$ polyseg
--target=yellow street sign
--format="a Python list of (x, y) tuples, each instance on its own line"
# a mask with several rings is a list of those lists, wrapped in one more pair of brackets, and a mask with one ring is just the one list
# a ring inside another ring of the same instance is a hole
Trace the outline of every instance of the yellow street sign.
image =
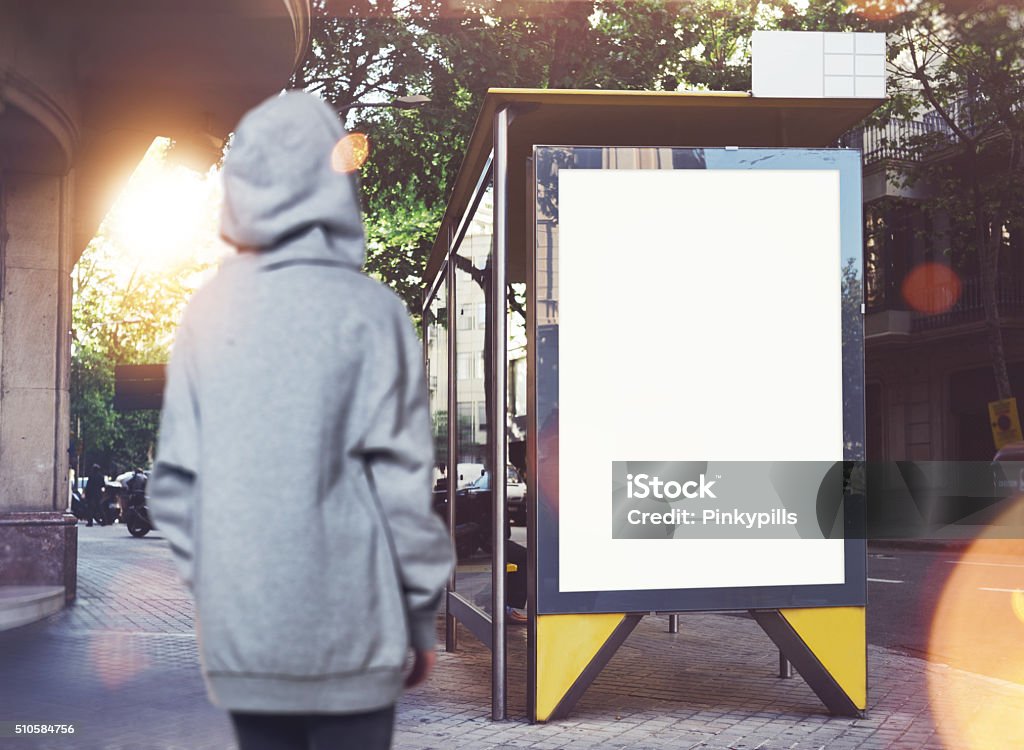
[(1024, 440), (1022, 433), (1016, 399), (1011, 398), (992, 402), (988, 404), (991, 425), (996, 449), (1001, 449), (1007, 444)]

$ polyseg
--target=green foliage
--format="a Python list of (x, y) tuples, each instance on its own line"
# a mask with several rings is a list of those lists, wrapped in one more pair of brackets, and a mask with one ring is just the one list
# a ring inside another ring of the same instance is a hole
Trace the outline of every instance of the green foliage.
[(448, 414), (445, 409), (444, 411), (435, 411), (432, 415), (433, 437), (435, 461), (440, 464), (446, 464), (448, 457)]
[[(197, 244), (184, 248), (165, 247), (162, 226), (149, 227), (142, 221), (142, 234), (123, 231), (126, 226), (139, 226), (139, 216), (125, 213), (144, 211), (173, 222), (176, 206), (127, 205), (118, 202), (78, 261), (71, 278), (73, 283), (71, 394), (71, 432), (81, 456), (83, 470), (97, 462), (106, 470), (113, 471), (148, 465), (155, 442), (159, 416), (155, 410), (119, 413), (113, 409), (115, 364), (165, 363), (175, 330), (185, 305), (220, 251), (213, 247), (215, 214), (213, 205), (197, 222), (195, 236), (185, 233), (180, 241)], [(141, 178), (157, 180), (172, 168), (163, 159), (168, 144), (158, 143), (140, 167)], [(174, 259), (160, 260), (159, 250), (172, 250)], [(152, 241), (150, 246), (136, 245)]]
[(999, 398), (1009, 398), (1011, 393), (998, 310), (999, 267), (1009, 261), (1011, 232), (1020, 232), (1024, 222), (1024, 14), (1018, 6), (991, 4), (966, 9), (929, 0), (895, 17), (890, 24), (889, 53), (901, 114), (930, 110), (927, 130), (908, 140), (915, 164), (903, 171), (902, 182), (924, 191), (923, 211), (931, 220), (932, 243), (965, 275), (977, 275), (981, 280), (988, 343)]
[(95, 462), (108, 463), (113, 450), (116, 416), (112, 409), (114, 385), (113, 367), (100, 352), (91, 348), (76, 346), (72, 357), (70, 381), (70, 397), (72, 421), (71, 432), (77, 446), (83, 453), (82, 466), (90, 466)]
[(367, 272), (388, 284), (405, 300), (413, 305), (412, 310), (422, 297), (422, 281), (423, 259), (428, 256), (440, 224), (440, 214), (427, 208), (421, 197), (414, 196), (408, 202), (394, 201), (389, 211), (378, 217), (376, 221), (368, 222), (366, 239), (367, 257), (365, 267)]
[[(1024, 43), (1024, 12), (1008, 6), (992, 6), (951, 13), (941, 4), (929, 3), (894, 20), (890, 46), (897, 90), (911, 108), (932, 110), (934, 128), (910, 141), (920, 164), (905, 174), (907, 183), (929, 188), (928, 210), (951, 220), (948, 242), (953, 250), (975, 252), (988, 240), (998, 245), (1001, 225), (1019, 224), (1024, 217)], [(941, 153), (944, 158), (927, 158)]]
[[(860, 264), (856, 258), (848, 258), (841, 268), (841, 323), (843, 330), (843, 342), (853, 352), (861, 352), (863, 347), (863, 317), (861, 313), (863, 297), (863, 285)], [(845, 414), (855, 414), (860, 410), (864, 397), (863, 362), (857, 361), (850, 363), (844, 363), (843, 409)], [(848, 434), (844, 436), (845, 449), (856, 454), (864, 450), (863, 440), (852, 440), (853, 435)]]
[[(291, 85), (318, 93), (340, 109), (359, 103), (378, 103), (412, 93), (428, 94), (433, 103), (414, 112), (383, 108), (352, 108), (347, 116), (349, 129), (362, 131), (370, 138), (370, 159), (361, 171), (363, 208), (366, 217), (367, 271), (396, 289), (416, 318), (421, 304), (423, 271), (484, 94), (492, 87), (584, 88), (673, 90), (694, 88), (744, 90), (750, 87), (750, 33), (757, 28), (848, 30), (869, 25), (845, 1), (814, 0), (798, 5), (782, 0), (581, 0), (471, 0), (457, 5), (441, 0), (313, 0), (312, 45)], [(75, 269), (74, 346), (72, 376), (72, 429), (86, 450), (86, 460), (122, 466), (143, 463), (153, 443), (155, 413), (116, 414), (112, 408), (114, 363), (164, 362), (180, 312), (209, 262), (191, 258), (158, 271), (142, 266), (106, 223)], [(206, 233), (215, 236), (214, 219), (208, 221)]]
[(682, 6), (678, 20), (678, 32), (682, 54), (678, 69), (678, 79), (693, 86), (713, 90), (741, 91), (750, 89), (750, 37), (754, 30), (763, 27), (764, 19), (757, 13), (763, 4), (757, 0), (695, 0)]
[(317, 92), (340, 109), (356, 103), (377, 103), (414, 92), (428, 95), (433, 103), (413, 113), (387, 108), (352, 108), (348, 125), (369, 135), (372, 153), (361, 174), (368, 243), (368, 270), (400, 293), (415, 316), (421, 304), (422, 272), (484, 95), (492, 87), (582, 88), (674, 90), (691, 88), (745, 90), (750, 86), (750, 34), (757, 28), (826, 29), (839, 30), (864, 27), (864, 22), (843, 1), (813, 0), (802, 10), (783, 0), (693, 0), (685, 3), (660, 0), (500, 0), (460, 3), (458, 8), (428, 0), (363, 0), (354, 4), (320, 0), (315, 6), (312, 47), (293, 85)]
[(117, 413), (113, 407), (115, 365), (166, 362), (176, 324), (195, 286), (188, 283), (206, 264), (183, 262), (167, 271), (153, 272), (137, 268), (124, 282), (119, 275), (129, 260), (121, 249), (109, 242), (102, 231), (87, 248), (78, 264), (74, 275), (73, 338), (71, 381), (71, 430), (82, 450), (82, 467), (97, 463), (103, 466), (123, 469), (148, 465), (158, 425), (158, 413), (154, 411)]
[(781, 3), (778, 7), (780, 12), (778, 23), (779, 29), (796, 31), (877, 31), (878, 22), (870, 19), (878, 14), (865, 13), (871, 6), (870, 2), (851, 3), (832, 0), (811, 0), (799, 8), (788, 2)]

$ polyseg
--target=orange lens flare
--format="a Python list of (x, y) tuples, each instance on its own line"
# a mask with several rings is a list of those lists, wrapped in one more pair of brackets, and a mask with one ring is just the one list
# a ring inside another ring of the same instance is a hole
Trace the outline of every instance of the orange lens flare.
[(369, 140), (365, 134), (354, 132), (348, 134), (337, 143), (332, 151), (331, 158), (332, 168), (337, 172), (345, 174), (357, 171), (363, 166), (369, 156)]
[[(954, 750), (999, 750), (1024, 746), (1024, 617), (1024, 542), (1018, 532), (1024, 500), (1014, 496), (1003, 503), (1009, 507), (996, 519), (987, 535), (975, 540), (959, 559), (944, 561), (952, 569), (935, 611), (929, 638), (927, 680), (934, 720), (945, 749)], [(997, 533), (1005, 537), (1010, 527), (1017, 531), (1014, 538), (991, 538)]]
[(906, 276), (901, 290), (904, 301), (913, 310), (928, 314), (939, 314), (949, 310), (960, 300), (961, 282), (956, 272), (947, 266), (939, 263), (924, 263), (917, 266)]
[(113, 690), (119, 689), (153, 667), (147, 655), (139, 648), (139, 644), (128, 634), (116, 631), (110, 631), (93, 636), (88, 647), (89, 660), (94, 671), (106, 688)]
[(1024, 624), (1024, 591), (1019, 589), (1012, 592), (1010, 596), (1010, 600), (1011, 608), (1014, 614), (1021, 623)]

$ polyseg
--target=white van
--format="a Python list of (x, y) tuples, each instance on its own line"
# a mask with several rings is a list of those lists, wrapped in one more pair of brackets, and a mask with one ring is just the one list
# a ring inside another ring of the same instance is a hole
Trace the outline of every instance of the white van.
[(457, 489), (462, 489), (470, 485), (482, 476), (485, 472), (484, 464), (480, 463), (461, 463), (457, 465), (458, 476)]

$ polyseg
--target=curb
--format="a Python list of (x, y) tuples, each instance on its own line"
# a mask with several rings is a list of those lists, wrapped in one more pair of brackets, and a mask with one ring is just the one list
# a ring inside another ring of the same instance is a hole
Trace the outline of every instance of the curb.
[(970, 539), (886, 539), (872, 540), (867, 540), (868, 550), (875, 549), (890, 549), (936, 551), (952, 551), (961, 552), (967, 549), (974, 540)]

